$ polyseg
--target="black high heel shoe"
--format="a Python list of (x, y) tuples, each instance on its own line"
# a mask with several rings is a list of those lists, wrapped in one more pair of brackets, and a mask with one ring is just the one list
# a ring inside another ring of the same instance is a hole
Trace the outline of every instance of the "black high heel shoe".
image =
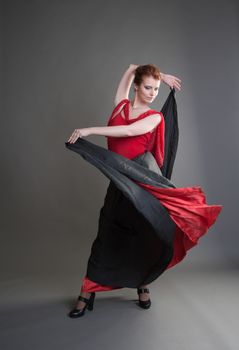
[[(151, 302), (150, 297), (148, 300), (144, 301), (140, 300), (139, 298), (138, 303), (138, 304), (141, 308), (146, 309), (150, 308), (151, 304)], [(137, 291), (138, 295), (144, 293), (150, 293), (148, 288), (137, 288)]]
[(95, 297), (95, 292), (91, 292), (90, 298), (88, 299), (80, 295), (79, 295), (77, 300), (80, 300), (85, 302), (87, 304), (81, 309), (77, 309), (76, 307), (71, 310), (68, 314), (68, 316), (72, 318), (76, 318), (80, 317), (84, 315), (85, 311), (86, 308), (91, 311), (93, 310), (94, 301)]

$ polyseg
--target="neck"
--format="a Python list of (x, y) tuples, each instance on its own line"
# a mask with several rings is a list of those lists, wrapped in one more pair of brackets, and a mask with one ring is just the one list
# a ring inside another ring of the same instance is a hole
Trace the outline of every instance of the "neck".
[(142, 109), (148, 106), (146, 103), (142, 103), (142, 100), (141, 102), (137, 95), (135, 95), (135, 97), (133, 99), (132, 104), (132, 108), (135, 109)]

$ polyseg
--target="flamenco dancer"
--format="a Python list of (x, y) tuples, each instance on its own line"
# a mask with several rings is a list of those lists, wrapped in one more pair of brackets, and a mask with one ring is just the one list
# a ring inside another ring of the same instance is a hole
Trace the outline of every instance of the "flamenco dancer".
[[(186, 256), (187, 250), (191, 249), (215, 222), (223, 205), (207, 205), (204, 190), (199, 186), (177, 188), (171, 180), (172, 171), (176, 155), (179, 135), (175, 89), (181, 90), (181, 80), (174, 76), (162, 73), (155, 64), (137, 65), (131, 64), (124, 73), (119, 84), (114, 101), (115, 105), (106, 126), (75, 129), (64, 146), (79, 154), (87, 161), (98, 168), (110, 181), (99, 218), (97, 235), (92, 245), (85, 276), (82, 281), (81, 290), (75, 306), (67, 315), (73, 319), (84, 315), (86, 309), (93, 310), (96, 292), (105, 291), (127, 287), (137, 289), (139, 307), (147, 310), (151, 305), (150, 293), (148, 285), (158, 278), (163, 272), (179, 263)], [(160, 112), (149, 107), (158, 95), (161, 82), (167, 84), (171, 91)], [(107, 137), (108, 149), (94, 144), (83, 138), (93, 134)], [(132, 100), (128, 98), (132, 81), (134, 85), (134, 96)]]

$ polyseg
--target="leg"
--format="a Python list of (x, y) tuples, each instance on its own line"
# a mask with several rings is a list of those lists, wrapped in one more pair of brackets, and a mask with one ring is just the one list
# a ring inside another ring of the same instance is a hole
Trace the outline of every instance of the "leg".
[[(90, 297), (91, 293), (92, 292), (109, 291), (122, 288), (122, 287), (107, 286), (101, 285), (91, 280), (86, 276), (83, 279), (81, 287), (81, 291), (80, 295), (88, 299)], [(78, 302), (77, 300), (76, 308), (79, 309), (83, 308), (85, 306), (85, 302), (80, 300)]]
[[(78, 300), (75, 306), (75, 308), (80, 309), (84, 308), (84, 307), (86, 304), (84, 301), (80, 300)], [(87, 298), (87, 299), (89, 298), (91, 294), (90, 292), (86, 292), (82, 291), (82, 287), (81, 286), (81, 291), (80, 295), (83, 297)]]

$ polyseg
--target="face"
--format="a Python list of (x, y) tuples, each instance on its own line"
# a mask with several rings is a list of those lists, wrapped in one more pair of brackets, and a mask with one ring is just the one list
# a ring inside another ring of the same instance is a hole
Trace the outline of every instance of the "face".
[(157, 95), (158, 95), (159, 89), (161, 82), (159, 79), (156, 79), (151, 76), (144, 76), (142, 81), (140, 85), (139, 86), (135, 85), (135, 87), (137, 90), (135, 92), (140, 101), (145, 103), (149, 103), (153, 102)]

